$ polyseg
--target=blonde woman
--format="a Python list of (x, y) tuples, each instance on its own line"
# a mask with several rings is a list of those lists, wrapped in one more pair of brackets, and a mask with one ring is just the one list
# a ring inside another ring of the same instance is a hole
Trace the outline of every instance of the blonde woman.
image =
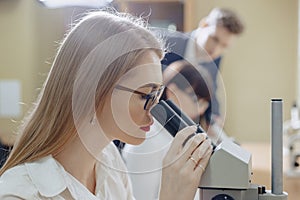
[[(130, 144), (139, 144), (143, 142), (146, 134), (153, 122), (149, 110), (157, 101), (163, 89), (160, 61), (163, 55), (162, 43), (147, 29), (142, 21), (124, 14), (112, 13), (101, 11), (88, 14), (71, 30), (62, 43), (40, 95), (32, 111), (25, 121), (20, 131), (20, 135), (8, 159), (0, 171), (0, 199), (134, 199), (125, 166), (116, 148), (111, 141), (117, 139)], [(203, 171), (202, 166), (206, 166), (212, 150), (210, 143), (203, 134), (196, 135), (183, 147), (182, 142), (196, 131), (195, 127), (188, 127), (177, 134), (164, 160), (166, 164), (162, 174), (162, 184), (160, 190), (160, 199), (193, 199)]]
[[(132, 145), (126, 144), (123, 149), (122, 155), (129, 172), (136, 172), (129, 174), (132, 184), (133, 192), (136, 198), (146, 200), (150, 200), (157, 199), (159, 195), (159, 190), (162, 170), (165, 166), (163, 164), (163, 159), (171, 144), (173, 137), (155, 120), (151, 130), (147, 133), (145, 141), (139, 145)], [(180, 107), (195, 123), (199, 123), (200, 119), (208, 107), (211, 99), (212, 78), (206, 69), (199, 66), (195, 67), (186, 61), (181, 60), (172, 63), (163, 71), (163, 82), (166, 87), (161, 98), (164, 100), (170, 99)], [(194, 199), (200, 200), (197, 194)], [(143, 194), (147, 194), (146, 198)], [(136, 164), (140, 162), (142, 164)]]

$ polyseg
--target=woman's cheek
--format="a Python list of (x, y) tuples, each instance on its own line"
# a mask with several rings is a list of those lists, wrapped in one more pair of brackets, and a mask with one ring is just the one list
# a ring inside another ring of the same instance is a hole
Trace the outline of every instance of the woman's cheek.
[(142, 102), (142, 99), (132, 98), (130, 102), (129, 110), (130, 116), (135, 125), (138, 126), (143, 125), (141, 124), (143, 113), (146, 111), (143, 108), (143, 106), (141, 102)]

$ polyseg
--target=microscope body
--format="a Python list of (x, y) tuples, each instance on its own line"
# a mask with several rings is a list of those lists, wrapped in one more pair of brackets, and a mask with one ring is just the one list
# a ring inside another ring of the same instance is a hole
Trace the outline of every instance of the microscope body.
[(201, 181), (199, 185), (200, 191), (199, 189), (200, 194), (199, 195), (201, 200), (262, 200), (286, 200), (287, 198), (286, 192), (281, 195), (275, 195), (270, 192), (265, 190), (264, 186), (257, 185), (251, 183), (252, 167), (252, 159), (251, 154), (242, 148), (238, 145), (230, 141), (223, 141), (216, 147), (214, 152), (211, 157), (206, 169), (202, 176)]

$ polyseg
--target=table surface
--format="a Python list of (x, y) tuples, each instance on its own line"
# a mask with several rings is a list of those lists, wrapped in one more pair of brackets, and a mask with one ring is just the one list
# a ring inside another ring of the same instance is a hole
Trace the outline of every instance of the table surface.
[[(245, 143), (241, 144), (241, 146), (252, 154), (252, 168), (253, 174), (252, 179), (252, 183), (261, 185), (265, 185), (267, 190), (271, 190), (271, 147), (270, 143)], [(285, 173), (287, 170), (289, 166), (288, 165), (288, 158), (285, 154), (283, 160), (283, 170), (284, 174), (283, 177), (283, 185), (284, 191), (288, 193), (288, 199), (291, 200), (299, 200), (300, 198), (300, 177), (296, 178), (292, 178), (285, 175)]]

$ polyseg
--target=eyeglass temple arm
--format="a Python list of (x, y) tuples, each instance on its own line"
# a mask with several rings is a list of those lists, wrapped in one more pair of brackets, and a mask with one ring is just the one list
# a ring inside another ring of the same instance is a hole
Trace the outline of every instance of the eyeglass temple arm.
[(120, 85), (116, 85), (115, 88), (121, 90), (131, 92), (137, 94), (143, 95), (147, 95), (147, 94), (142, 92), (131, 89)]

